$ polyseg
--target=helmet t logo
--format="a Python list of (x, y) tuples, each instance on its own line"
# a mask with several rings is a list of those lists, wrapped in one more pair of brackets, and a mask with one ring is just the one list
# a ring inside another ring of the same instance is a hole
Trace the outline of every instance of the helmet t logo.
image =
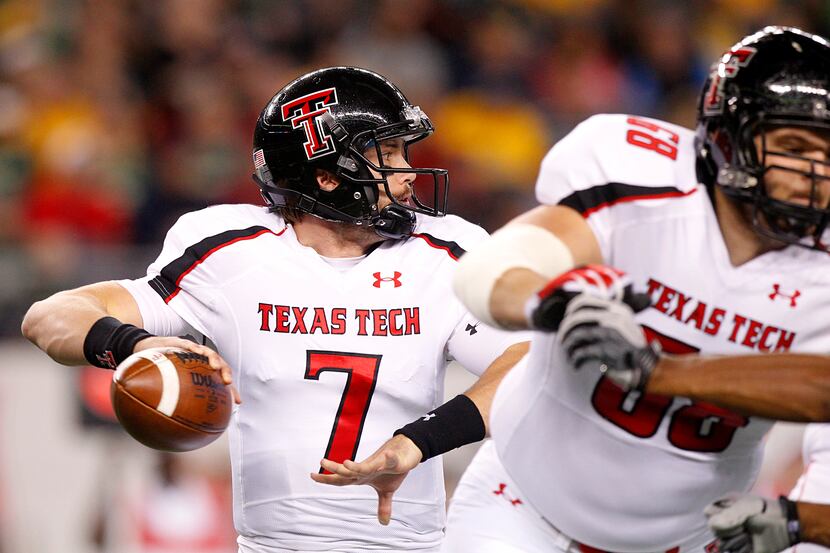
[(746, 66), (756, 52), (756, 49), (751, 47), (741, 47), (726, 52), (713, 70), (710, 84), (705, 96), (703, 109), (705, 114), (710, 115), (716, 115), (722, 112), (723, 108), (723, 90), (726, 79), (734, 77), (742, 67)]
[(331, 135), (322, 128), (320, 116), (330, 112), (330, 106), (338, 104), (336, 88), (323, 89), (295, 99), (282, 105), (281, 112), (284, 121), (290, 121), (295, 129), (302, 127), (306, 136), (306, 141), (304, 145), (306, 156), (309, 160), (327, 155), (336, 152)]

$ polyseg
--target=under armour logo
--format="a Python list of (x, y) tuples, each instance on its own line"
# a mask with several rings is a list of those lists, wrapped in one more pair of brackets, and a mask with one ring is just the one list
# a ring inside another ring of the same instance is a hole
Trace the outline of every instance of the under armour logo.
[(433, 413), (428, 413), (430, 414), (425, 415), (421, 420), (425, 422), (437, 416), (437, 415)]
[(799, 290), (794, 290), (793, 294), (787, 294), (780, 291), (780, 285), (776, 283), (777, 284), (773, 284), (773, 291), (768, 297), (773, 301), (780, 296), (781, 297), (789, 299), (790, 303), (790, 307), (795, 308), (797, 299), (801, 294)]
[(475, 324), (475, 325), (467, 323), (465, 331), (469, 332), (471, 336), (477, 333), (477, 329), (478, 323)]
[(493, 493), (496, 495), (502, 496), (506, 500), (510, 502), (512, 506), (517, 506), (523, 504), (522, 500), (517, 498), (513, 498), (504, 492), (508, 484), (500, 483), (498, 490), (494, 490)]
[(309, 160), (330, 154), (336, 151), (331, 135), (323, 128), (321, 118), (323, 114), (330, 113), (330, 106), (338, 104), (336, 88), (329, 88), (308, 94), (293, 100), (281, 106), (281, 113), (284, 121), (291, 121), (293, 128), (297, 129), (302, 127), (306, 136), (306, 141), (304, 145), (306, 156)]
[(372, 273), (376, 280), (373, 284), (374, 287), (379, 288), (381, 287), (381, 283), (386, 282), (393, 282), (395, 288), (399, 287), (402, 284), (399, 279), (402, 275), (402, 272), (394, 271), (394, 276), (390, 277), (382, 277), (380, 272)]
[(96, 354), (96, 358), (102, 365), (111, 369), (115, 369), (117, 365), (115, 360), (114, 355), (111, 350), (104, 350), (103, 355), (99, 354)]

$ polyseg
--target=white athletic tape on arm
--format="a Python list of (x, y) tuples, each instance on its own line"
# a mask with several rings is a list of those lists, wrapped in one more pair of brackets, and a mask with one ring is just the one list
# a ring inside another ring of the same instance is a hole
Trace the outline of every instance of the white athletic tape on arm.
[(556, 235), (545, 229), (532, 224), (513, 224), (496, 231), (492, 236), (467, 252), (461, 259), (453, 281), (454, 292), (473, 315), (483, 322), (492, 326), (500, 326), (493, 318), (490, 312), (490, 297), (497, 280), (507, 271), (516, 268), (528, 268), (549, 280), (574, 267), (573, 256), (569, 249)]

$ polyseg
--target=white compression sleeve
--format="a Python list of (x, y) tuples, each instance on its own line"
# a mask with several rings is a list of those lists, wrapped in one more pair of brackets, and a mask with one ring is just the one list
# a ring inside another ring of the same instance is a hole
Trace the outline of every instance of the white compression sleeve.
[(536, 272), (546, 278), (550, 279), (574, 267), (573, 255), (567, 246), (554, 233), (535, 225), (518, 223), (504, 227), (466, 253), (461, 259), (453, 281), (454, 291), (470, 312), (480, 320), (492, 326), (500, 326), (493, 318), (490, 312), (490, 297), (496, 282), (508, 270), (516, 268), (525, 268)]

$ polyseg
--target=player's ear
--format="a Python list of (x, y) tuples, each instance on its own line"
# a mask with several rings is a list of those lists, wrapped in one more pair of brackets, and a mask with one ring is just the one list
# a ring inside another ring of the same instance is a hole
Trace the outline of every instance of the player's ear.
[(334, 190), (340, 183), (339, 179), (332, 173), (323, 169), (317, 168), (315, 174), (317, 182), (321, 189), (327, 192)]

